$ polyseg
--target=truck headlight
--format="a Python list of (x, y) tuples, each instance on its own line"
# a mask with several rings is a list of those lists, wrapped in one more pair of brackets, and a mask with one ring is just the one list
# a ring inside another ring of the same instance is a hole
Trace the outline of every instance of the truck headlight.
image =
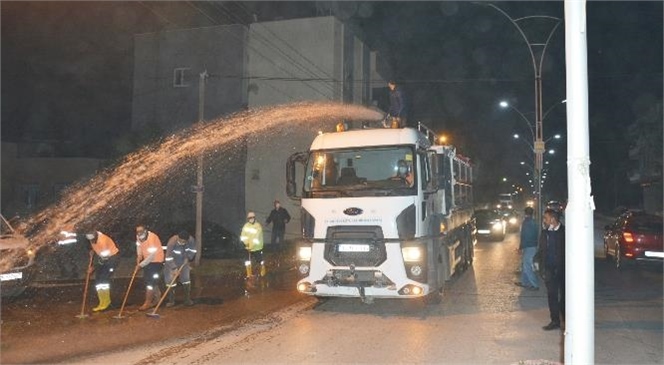
[(312, 247), (310, 246), (300, 246), (298, 250), (298, 259), (302, 261), (310, 261), (311, 257)]
[(497, 222), (493, 224), (492, 227), (495, 230), (500, 230), (504, 227), (503, 226), (502, 222)]
[(513, 225), (517, 224), (517, 218), (513, 217), (512, 216), (509, 220), (509, 222), (512, 226)]
[(402, 252), (403, 258), (405, 262), (417, 262), (422, 260), (423, 256), (422, 248), (417, 246), (415, 247), (402, 247)]

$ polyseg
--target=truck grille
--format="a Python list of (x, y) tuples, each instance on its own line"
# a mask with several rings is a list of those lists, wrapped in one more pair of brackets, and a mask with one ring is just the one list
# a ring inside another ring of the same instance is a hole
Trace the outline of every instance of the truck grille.
[(325, 260), (335, 266), (375, 267), (383, 263), (386, 259), (386, 251), (381, 226), (334, 226), (328, 228), (327, 232), (324, 256)]

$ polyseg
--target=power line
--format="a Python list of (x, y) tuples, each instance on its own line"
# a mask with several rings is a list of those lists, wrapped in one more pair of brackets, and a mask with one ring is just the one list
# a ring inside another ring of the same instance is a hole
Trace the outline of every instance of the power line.
[[(279, 69), (294, 77), (296, 76), (293, 73), (280, 66), (274, 62), (268, 57), (259, 51), (254, 47), (252, 47), (247, 44), (248, 49), (249, 48), (269, 62), (274, 66)], [(330, 97), (320, 90), (309, 84), (305, 84), (305, 85), (325, 98)], [(229, 20), (233, 20), (229, 15), (235, 15), (223, 9), (218, 7), (217, 8), (216, 3), (211, 3), (216, 9), (223, 13), (227, 16)], [(256, 39), (265, 45), (269, 47), (271, 45), (265, 40), (258, 37)], [(286, 54), (278, 48), (274, 48), (283, 54), (285, 59), (289, 57)], [(204, 12), (200, 9), (198, 7), (194, 7), (199, 11)], [(297, 63), (296, 61), (292, 59), (289, 61)], [(240, 23), (242, 23), (242, 19), (240, 19)]]

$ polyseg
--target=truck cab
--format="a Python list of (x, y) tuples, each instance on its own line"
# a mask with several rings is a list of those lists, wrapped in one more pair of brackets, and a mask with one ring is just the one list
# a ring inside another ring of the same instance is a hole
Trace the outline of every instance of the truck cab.
[[(462, 221), (453, 203), (455, 194), (469, 193), (454, 178), (453, 148), (432, 145), (432, 138), (418, 129), (408, 128), (391, 129), (364, 129), (321, 134), (315, 138), (309, 151), (292, 155), (287, 165), (287, 192), (290, 197), (301, 201), (302, 236), (297, 246), (298, 270), (302, 277), (297, 287), (301, 293), (319, 296), (359, 297), (366, 301), (375, 298), (409, 298), (439, 295), (444, 283), (459, 265), (472, 263), (472, 229), (470, 220), (471, 212)], [(299, 177), (296, 171), (296, 164), (303, 165), (303, 172)], [(296, 182), (301, 181), (301, 190)], [(464, 233), (456, 232), (459, 227)]]

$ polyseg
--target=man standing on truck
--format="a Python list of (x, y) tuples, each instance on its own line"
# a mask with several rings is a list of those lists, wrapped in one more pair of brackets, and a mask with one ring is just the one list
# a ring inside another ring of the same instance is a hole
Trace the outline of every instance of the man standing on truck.
[(291, 218), (288, 212), (285, 208), (281, 207), (279, 200), (274, 200), (274, 209), (270, 213), (266, 221), (267, 226), (272, 222), (271, 246), (277, 251), (281, 251), (283, 243), (285, 231), (285, 225), (289, 222)]
[(407, 125), (407, 119), (404, 95), (400, 87), (399, 88), (394, 80), (390, 80), (388, 83), (389, 93), (390, 106), (388, 112), (388, 116), (395, 120), (400, 128), (405, 128)]

